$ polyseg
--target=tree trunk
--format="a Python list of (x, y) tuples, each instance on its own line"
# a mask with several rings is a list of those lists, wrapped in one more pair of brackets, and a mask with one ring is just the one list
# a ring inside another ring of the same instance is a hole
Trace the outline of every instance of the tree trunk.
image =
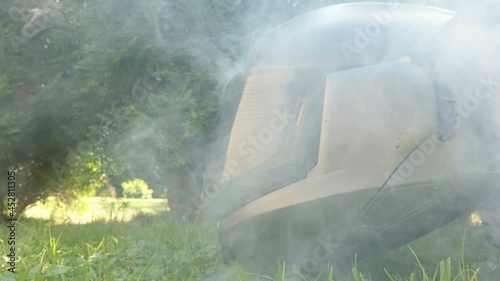
[(16, 211), (16, 216), (18, 217), (23, 214), (27, 207), (41, 199), (46, 198), (50, 193), (50, 188), (46, 187), (49, 182), (49, 178), (52, 174), (50, 168), (34, 168), (31, 176), (25, 180), (25, 184), (22, 188), (16, 187), (16, 204), (17, 202)]
[(172, 172), (167, 184), (167, 196), (168, 204), (170, 211), (174, 218), (183, 219), (187, 219), (191, 214), (193, 210), (189, 198), (189, 192), (188, 188), (183, 186), (182, 182), (181, 169), (179, 169), (174, 172)]
[(5, 199), (4, 193), (2, 192), (0, 192), (0, 219), (2, 223), (6, 222), (8, 217), (7, 213), (5, 212), (6, 210), (4, 203)]

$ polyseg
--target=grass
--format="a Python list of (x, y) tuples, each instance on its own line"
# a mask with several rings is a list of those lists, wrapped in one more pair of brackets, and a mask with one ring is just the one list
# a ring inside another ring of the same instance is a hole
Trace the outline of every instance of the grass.
[[(414, 241), (409, 244), (376, 257), (364, 260), (357, 265), (362, 272), (370, 272), (375, 280), (387, 276), (386, 272), (396, 272), (399, 276), (410, 276), (412, 273), (421, 278), (413, 280), (440, 280), (440, 271), (436, 279), (428, 278), (434, 276), (436, 269), (443, 268), (443, 261), (447, 267), (449, 259), (452, 276), (451, 280), (462, 281), (476, 280), (485, 281), (500, 281), (500, 251), (487, 243), (483, 229), (478, 222), (477, 214), (473, 214), (470, 218), (464, 217)], [(476, 277), (472, 276), (479, 270)], [(422, 269), (429, 269), (423, 273)], [(430, 275), (426, 277), (421, 275)], [(412, 280), (408, 277), (407, 280)]]
[[(249, 273), (237, 265), (227, 266), (222, 263), (215, 231), (211, 228), (172, 220), (165, 210), (165, 204), (154, 200), (116, 201), (114, 207), (109, 206), (114, 202), (93, 198), (81, 200), (88, 203), (88, 210), (72, 210), (73, 207), (65, 207), (57, 211), (49, 209), (48, 205), (37, 205), (28, 212), (29, 217), (18, 220), (17, 237), (17, 271), (15, 275), (6, 273), (7, 266), (4, 261), (0, 266), (0, 280), (189, 280), (292, 280), (307, 281), (312, 279), (297, 273), (297, 269), (282, 263), (273, 276), (262, 276), (256, 273)], [(342, 276), (330, 269), (326, 280), (347, 281), (386, 281), (499, 281), (500, 252), (486, 244), (481, 227), (470, 226), (467, 218), (455, 222), (410, 244), (377, 257), (358, 261), (348, 274)], [(2, 256), (7, 254), (7, 231), (4, 226), (0, 231), (0, 241)], [(75, 213), (86, 212), (92, 220), (77, 224), (71, 221)], [(125, 202), (126, 208), (117, 208)], [(65, 217), (63, 210), (68, 211)]]

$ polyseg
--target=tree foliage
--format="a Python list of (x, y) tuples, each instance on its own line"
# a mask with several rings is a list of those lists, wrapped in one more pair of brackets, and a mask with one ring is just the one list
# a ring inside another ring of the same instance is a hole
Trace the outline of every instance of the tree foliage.
[[(337, 1), (241, 0), (162, 1), (158, 0), (134, 1), (130, 0), (80, 1), (29, 0), (17, 1), (10, 0), (0, 3), (0, 56), (1, 60), (0, 83), (0, 170), (5, 171), (9, 169), (18, 171), (18, 211), (22, 212), (26, 206), (51, 194), (60, 194), (77, 196), (94, 194), (96, 189), (109, 183), (117, 187), (124, 181), (141, 177), (158, 195), (167, 187), (172, 211), (179, 213), (189, 212), (189, 202), (199, 191), (199, 179), (207, 162), (207, 145), (213, 138), (213, 130), (219, 97), (229, 76), (244, 63), (244, 55), (256, 39), (284, 21), (304, 12)], [(7, 189), (3, 180), (0, 186), (0, 208), (5, 199)]]
[(142, 198), (144, 199), (151, 198), (154, 191), (150, 189), (145, 181), (141, 179), (134, 179), (129, 181), (121, 183), (123, 190), (123, 197), (128, 198)]

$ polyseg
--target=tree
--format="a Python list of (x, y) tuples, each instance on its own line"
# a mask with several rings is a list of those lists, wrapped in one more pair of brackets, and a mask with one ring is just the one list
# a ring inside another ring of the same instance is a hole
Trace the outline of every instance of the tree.
[[(206, 100), (215, 99), (213, 83), (207, 74), (195, 73), (188, 62), (190, 56), (177, 53), (166, 55), (156, 42), (154, 14), (158, 1), (126, 2), (119, 10), (116, 1), (55, 4), (47, 8), (39, 2), (24, 1), (20, 7), (18, 2), (3, 3), (0, 21), (0, 31), (13, 41), (2, 45), (3, 70), (0, 74), (0, 126), (2, 134), (0, 141), (0, 162), (3, 170), (12, 169), (18, 171), (18, 212), (22, 212), (28, 205), (51, 194), (81, 194), (87, 188), (104, 184), (103, 179), (142, 174), (153, 185), (166, 186), (165, 174), (175, 175), (175, 171), (187, 163), (185, 140), (197, 134), (187, 120), (211, 122), (202, 111), (193, 114), (191, 107), (198, 107)], [(22, 32), (37, 16), (31, 10), (43, 11), (44, 18), (28, 36)], [(204, 96), (194, 97), (192, 86), (203, 89)], [(0, 205), (5, 201), (6, 187), (0, 191)], [(181, 91), (181, 85), (190, 84)]]
[[(18, 170), (18, 212), (22, 212), (29, 204), (53, 194), (76, 195), (89, 194), (109, 182), (117, 184), (130, 179), (141, 178), (159, 195), (167, 186), (171, 211), (180, 216), (189, 215), (190, 201), (199, 193), (204, 169), (209, 162), (208, 145), (214, 138), (214, 129), (218, 99), (227, 80), (244, 63), (244, 55), (255, 40), (277, 25), (299, 14), (335, 1), (245, 0), (238, 1), (230, 0), (173, 1), (147, 0), (66, 1), (36, 0), (15, 1), (11, 0), (0, 3), (0, 34), (5, 38), (0, 45), (1, 70), (0, 77), (0, 166), (3, 172), (9, 169)], [(3, 211), (7, 187), (3, 180), (0, 186), (0, 206)]]

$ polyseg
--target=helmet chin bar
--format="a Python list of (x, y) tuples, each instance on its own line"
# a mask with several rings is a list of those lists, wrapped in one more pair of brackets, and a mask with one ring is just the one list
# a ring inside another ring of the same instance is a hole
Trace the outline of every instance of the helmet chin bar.
[(451, 140), (456, 134), (455, 127), (457, 123), (458, 116), (456, 111), (457, 101), (452, 92), (450, 88), (442, 81), (433, 81), (434, 89), (436, 93), (437, 104), (438, 118), (438, 129), (437, 133), (438, 135), (439, 141), (443, 142)]

